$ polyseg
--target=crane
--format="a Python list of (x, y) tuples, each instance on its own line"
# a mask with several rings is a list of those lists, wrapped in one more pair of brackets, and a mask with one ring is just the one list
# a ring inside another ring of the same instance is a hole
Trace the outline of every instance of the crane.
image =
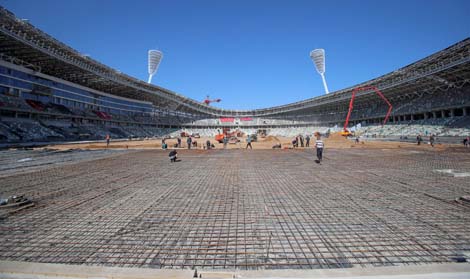
[(361, 91), (375, 91), (376, 94), (383, 99), (384, 102), (388, 105), (388, 109), (384, 120), (382, 126), (386, 124), (388, 120), (392, 110), (393, 106), (377, 87), (373, 86), (365, 86), (363, 87), (358, 87), (353, 90), (351, 99), (350, 100), (348, 113), (345, 122), (343, 130), (341, 133), (343, 136), (347, 136), (351, 135), (351, 134), (347, 128), (348, 128), (349, 121), (353, 107), (354, 101), (356, 94), (357, 93)]
[(210, 105), (210, 103), (215, 102), (220, 102), (221, 100), (220, 98), (216, 99), (210, 99), (210, 97), (211, 96), (207, 95), (205, 100), (203, 101), (206, 105)]

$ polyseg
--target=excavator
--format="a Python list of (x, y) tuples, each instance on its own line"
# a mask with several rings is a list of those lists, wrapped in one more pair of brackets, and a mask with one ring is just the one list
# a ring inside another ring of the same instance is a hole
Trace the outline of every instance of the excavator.
[(215, 141), (220, 142), (218, 143), (223, 143), (224, 135), (225, 134), (217, 134), (215, 137)]
[(243, 133), (237, 130), (230, 132), (230, 128), (223, 128), (223, 131), (215, 136), (215, 140), (220, 143), (223, 143), (224, 136), (225, 136), (229, 139), (229, 143), (235, 143), (239, 141), (237, 137), (239, 137), (243, 136)]

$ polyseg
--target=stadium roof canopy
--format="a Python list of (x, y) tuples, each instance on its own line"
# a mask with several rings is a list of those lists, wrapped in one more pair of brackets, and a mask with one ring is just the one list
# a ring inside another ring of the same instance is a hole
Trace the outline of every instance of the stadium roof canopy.
[[(183, 96), (167, 89), (150, 84), (120, 72), (82, 54), (38, 29), (26, 21), (20, 19), (6, 9), (0, 7), (0, 59), (5, 60), (28, 67), (36, 71), (107, 93), (123, 97), (152, 102), (159, 107), (182, 112), (215, 116), (273, 116), (285, 114), (306, 114), (310, 112), (331, 107), (347, 106), (353, 88), (372, 85), (379, 88), (390, 101), (435, 91), (461, 87), (470, 82), (470, 37), (445, 49), (407, 66), (372, 80), (322, 96), (280, 106), (251, 110), (229, 110), (208, 106), (203, 103)], [(357, 95), (357, 102), (366, 101), (370, 98), (376, 98), (374, 91), (364, 91)]]

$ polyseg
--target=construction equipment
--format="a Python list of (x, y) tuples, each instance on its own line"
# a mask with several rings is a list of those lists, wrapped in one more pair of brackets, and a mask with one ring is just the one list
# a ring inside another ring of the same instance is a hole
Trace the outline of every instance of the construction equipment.
[(220, 143), (223, 143), (224, 136), (228, 138), (230, 142), (230, 139), (231, 141), (233, 137), (237, 138), (238, 137), (242, 137), (243, 135), (243, 133), (237, 130), (230, 132), (230, 128), (223, 128), (223, 131), (215, 136), (215, 140)]
[(355, 97), (357, 92), (362, 91), (367, 91), (371, 90), (375, 91), (377, 95), (378, 95), (387, 103), (388, 107), (389, 107), (386, 115), (382, 125), (385, 125), (391, 113), (392, 109), (393, 108), (391, 104), (388, 100), (377, 87), (373, 86), (366, 86), (362, 87), (359, 87), (354, 89), (352, 93), (352, 96), (350, 101), (348, 113), (345, 122), (343, 130), (340, 135), (347, 136), (352, 136), (351, 132), (347, 129), (349, 122), (349, 121), (353, 107)]
[(241, 141), (240, 140), (240, 139), (235, 136), (231, 136), (233, 137), (230, 137), (228, 143), (231, 144), (235, 144)]
[(14, 195), (7, 198), (0, 198), (0, 220), (6, 218), (10, 215), (20, 211), (27, 208), (31, 207), (35, 205), (31, 199), (27, 198), (22, 195), (18, 196)]
[(215, 136), (215, 140), (220, 143), (223, 143), (224, 138), (224, 134), (218, 134)]
[(340, 132), (341, 135), (347, 137), (352, 136), (352, 134), (349, 130), (345, 128), (344, 130)]
[(211, 96), (207, 95), (205, 100), (203, 101), (206, 105), (210, 105), (210, 103), (216, 102), (220, 102), (221, 100), (220, 98), (216, 99), (210, 99), (210, 97)]

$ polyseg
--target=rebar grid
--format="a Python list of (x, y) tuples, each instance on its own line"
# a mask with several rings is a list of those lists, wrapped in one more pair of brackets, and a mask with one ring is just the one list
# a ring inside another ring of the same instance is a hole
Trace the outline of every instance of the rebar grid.
[(36, 200), (36, 207), (21, 211), (0, 221), (0, 259), (37, 262), (161, 268), (266, 269), (302, 268), (337, 268), (449, 262), (470, 250), (470, 207), (455, 202), (454, 198), (470, 194), (470, 177), (451, 177), (435, 170), (441, 169), (470, 170), (470, 155), (459, 152), (432, 152), (428, 151), (351, 149), (347, 150), (327, 150), (325, 160), (321, 165), (315, 164), (313, 151), (271, 150), (238, 150), (180, 151), (181, 162), (170, 164), (166, 152), (154, 151), (130, 152), (123, 155), (38, 171), (24, 175), (20, 173), (0, 178), (0, 195), (23, 194)]

